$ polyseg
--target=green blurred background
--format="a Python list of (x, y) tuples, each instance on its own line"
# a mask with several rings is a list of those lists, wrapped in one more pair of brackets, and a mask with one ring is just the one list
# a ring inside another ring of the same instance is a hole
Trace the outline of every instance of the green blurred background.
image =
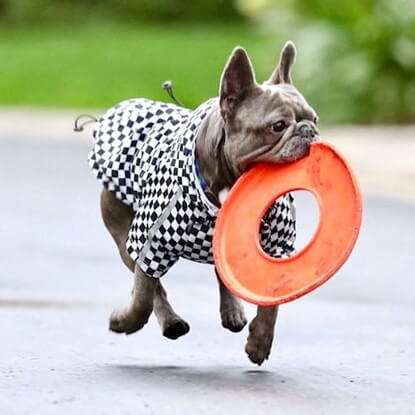
[(144, 96), (154, 99), (169, 100), (160, 86), (165, 79), (173, 79), (176, 94), (188, 107), (194, 107), (204, 100), (217, 94), (220, 75), (229, 53), (237, 44), (246, 47), (254, 64), (258, 81), (264, 81), (274, 69), (282, 44), (290, 38), (297, 44), (298, 58), (294, 73), (294, 83), (317, 110), (323, 123), (409, 123), (415, 121), (415, 0), (409, 0), (200, 0), (0, 0), (0, 106), (68, 107), (108, 107), (125, 98)]

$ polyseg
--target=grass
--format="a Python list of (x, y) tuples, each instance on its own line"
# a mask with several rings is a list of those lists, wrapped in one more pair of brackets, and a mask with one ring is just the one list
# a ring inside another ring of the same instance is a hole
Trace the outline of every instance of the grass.
[(153, 99), (170, 100), (160, 86), (165, 79), (173, 79), (176, 94), (188, 107), (193, 107), (208, 98), (217, 94), (220, 74), (231, 51), (238, 44), (245, 46), (251, 55), (259, 81), (270, 75), (277, 58), (277, 52), (281, 42), (262, 34), (251, 27), (240, 24), (193, 25), (177, 24), (173, 25), (143, 24), (135, 26), (124, 26), (96, 24), (82, 27), (20, 29), (13, 31), (0, 30), (0, 105), (18, 105), (44, 107), (107, 107), (125, 98), (145, 96)]
[[(258, 82), (266, 79), (274, 68), (283, 42), (290, 37), (297, 42), (298, 54), (293, 76), (294, 83), (318, 113), (322, 123), (411, 122), (415, 119), (415, 83), (412, 69), (397, 63), (393, 50), (380, 45), (381, 58), (377, 58), (372, 46), (360, 45), (356, 52), (352, 40), (332, 37), (333, 30), (311, 24), (288, 29), (265, 26), (257, 22), (251, 25), (240, 23), (191, 24), (187, 23), (144, 23), (133, 25), (97, 22), (85, 25), (22, 27), (10, 31), (0, 27), (0, 106), (25, 106), (55, 108), (106, 108), (124, 99), (134, 97), (146, 97), (157, 100), (171, 101), (160, 85), (165, 79), (173, 79), (176, 96), (188, 107), (194, 107), (208, 98), (217, 95), (220, 76), (230, 52), (237, 44), (246, 47), (254, 64)], [(354, 32), (346, 30), (350, 38)]]

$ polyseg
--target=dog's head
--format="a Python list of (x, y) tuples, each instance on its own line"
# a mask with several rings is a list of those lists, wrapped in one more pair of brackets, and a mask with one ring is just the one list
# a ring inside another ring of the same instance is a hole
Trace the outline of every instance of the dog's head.
[(310, 107), (304, 98), (292, 84), (291, 79), (291, 70), (295, 60), (296, 50), (293, 42), (287, 42), (282, 51), (279, 62), (269, 80), (262, 84), (257, 84), (251, 63), (245, 50), (239, 46), (233, 51), (222, 74), (220, 86), (220, 112), (225, 124), (225, 132), (226, 136), (223, 149), (235, 177), (239, 176), (251, 165), (258, 162), (284, 163), (296, 160), (308, 154), (311, 142), (318, 139), (316, 112)]

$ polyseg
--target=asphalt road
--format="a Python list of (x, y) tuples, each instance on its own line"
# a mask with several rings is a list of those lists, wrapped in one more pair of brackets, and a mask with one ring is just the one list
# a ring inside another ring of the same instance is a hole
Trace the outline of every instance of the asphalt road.
[[(181, 261), (164, 279), (172, 304), (191, 325), (190, 334), (173, 342), (162, 337), (154, 317), (142, 331), (130, 336), (112, 334), (107, 330), (109, 311), (128, 300), (131, 280), (101, 222), (98, 205), (99, 185), (87, 167), (86, 158), (91, 143), (85, 135), (59, 140), (33, 140), (11, 136), (0, 140), (0, 328), (0, 414), (11, 414), (223, 414), (231, 411), (239, 415), (256, 413), (307, 414), (415, 414), (415, 286), (414, 277), (415, 207), (391, 200), (366, 198), (362, 232), (354, 253), (340, 272), (321, 288), (301, 299), (281, 307), (271, 359), (259, 368), (249, 362), (243, 351), (248, 329), (238, 334), (229, 333), (220, 326), (216, 281), (211, 267)], [(298, 215), (301, 241), (311, 234), (317, 212), (309, 198), (300, 197)], [(251, 318), (255, 309), (248, 305), (248, 313)]]

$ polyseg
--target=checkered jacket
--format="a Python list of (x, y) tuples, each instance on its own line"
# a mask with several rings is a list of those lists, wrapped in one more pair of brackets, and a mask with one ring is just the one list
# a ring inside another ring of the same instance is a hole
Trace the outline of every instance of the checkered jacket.
[[(126, 243), (128, 253), (147, 275), (158, 278), (165, 274), (180, 257), (203, 263), (213, 263), (212, 236), (218, 209), (204, 194), (195, 169), (195, 140), (201, 123), (214, 106), (218, 104), (216, 97), (204, 103), (193, 111), (170, 104), (143, 99), (133, 99), (122, 102), (107, 111), (97, 122), (94, 131), (94, 146), (89, 155), (89, 163), (94, 173), (106, 189), (113, 192), (119, 200), (132, 208), (135, 214)], [(260, 230), (262, 247), (273, 257), (284, 257), (293, 253), (295, 236), (295, 211), (291, 194), (278, 199), (265, 216)]]

